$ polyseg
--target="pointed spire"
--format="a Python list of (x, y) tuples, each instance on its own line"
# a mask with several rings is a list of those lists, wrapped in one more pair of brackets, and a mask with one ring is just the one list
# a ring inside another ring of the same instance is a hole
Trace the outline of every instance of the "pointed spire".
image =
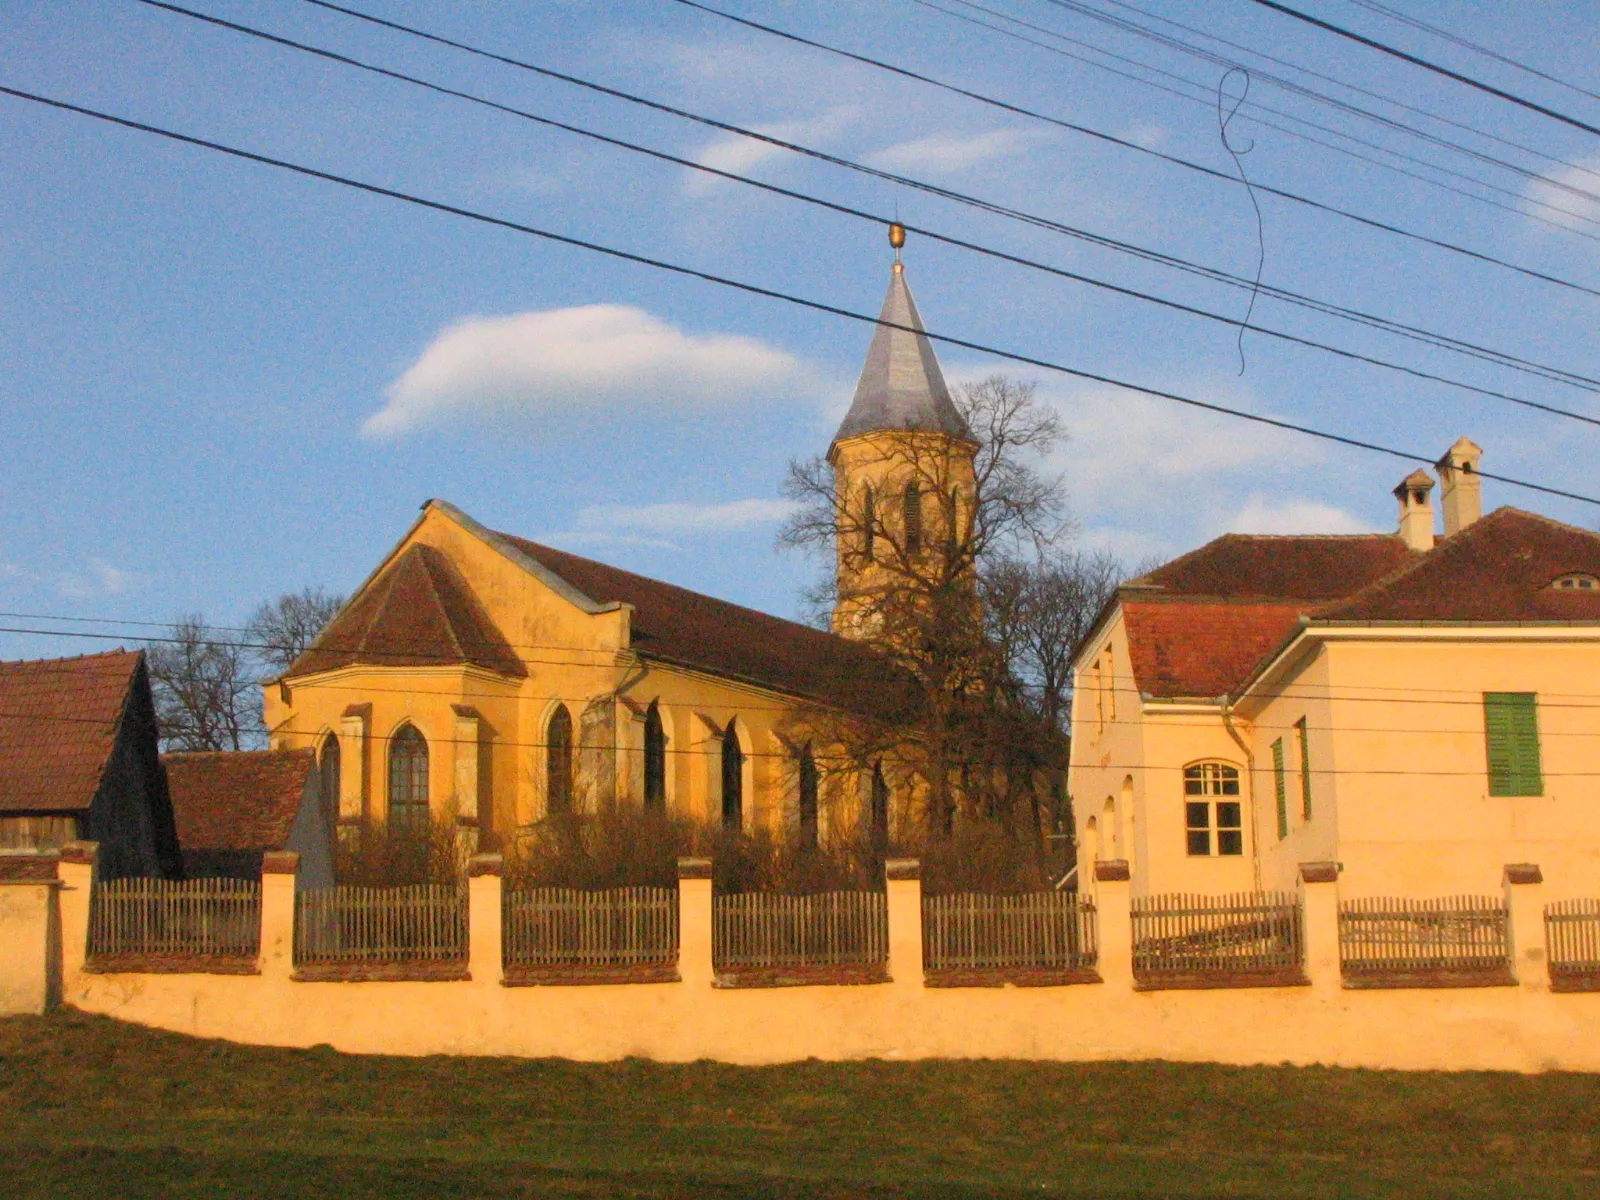
[(905, 240), (905, 228), (897, 223), (890, 226), (890, 240), (896, 251), (889, 287), (850, 409), (835, 435), (834, 442), (870, 432), (909, 429), (939, 432), (962, 438), (970, 436), (951, 399), (944, 377), (907, 283), (899, 251)]

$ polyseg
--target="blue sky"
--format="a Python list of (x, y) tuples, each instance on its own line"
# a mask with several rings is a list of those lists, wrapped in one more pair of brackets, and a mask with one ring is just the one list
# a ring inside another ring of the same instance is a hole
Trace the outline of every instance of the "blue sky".
[[(788, 616), (814, 566), (772, 550), (785, 463), (824, 449), (852, 389), (871, 329), (0, 98), (0, 609), (160, 622), (185, 611), (236, 624), (262, 599), (307, 584), (355, 586), (432, 496), (448, 498), (487, 524)], [(877, 311), (890, 263), (883, 228), (700, 176), (123, 0), (0, 3), (0, 82), (857, 310)], [(1245, 276), (1256, 270), (1255, 218), (1245, 190), (661, 1), (471, 5), (353, 0), (355, 7)], [(1485, 469), (1592, 493), (1600, 430), (1247, 334), (1243, 376), (1232, 330), (913, 237), (906, 268), (930, 328), (1089, 370), (1436, 455), (1464, 432), (1486, 448)], [(1079, 541), (1135, 558), (1178, 553), (1220, 532), (1388, 529), (1404, 464), (945, 348), (945, 371), (956, 380), (1000, 369), (1036, 381), (1072, 435), (1051, 466), (1064, 473)], [(1235, 316), (1247, 303), (1240, 292), (298, 4), (195, 0), (195, 7), (658, 148)], [(1263, 197), (1267, 282), (1599, 376), (1591, 298)], [(1250, 97), (1508, 189), (1495, 209), (1261, 126), (1246, 109), (1232, 127), (1251, 177), (1594, 286), (1600, 280), (1599, 203), (1309, 103), (1255, 80)], [(819, 4), (726, 0), (728, 9), (1231, 171), (1214, 111), (907, 0)], [(1599, 140), (1237, 1), (1129, 0), (1142, 8), (1520, 143), (1512, 148), (1436, 123), (1428, 128), (1579, 187), (1600, 192)], [(1580, 3), (1513, 6), (1393, 0), (1409, 12), (1578, 82), (1591, 78), (1600, 9)], [(1595, 395), (1260, 300), (1261, 323), (1591, 414)], [(1307, 9), (1595, 122), (1600, 102), (1541, 82), (1341, 0), (1304, 0)], [(982, 0), (985, 8), (1216, 87), (1221, 70), (1042, 0)], [(1489, 483), (1485, 497), (1594, 527), (1593, 509)], [(87, 641), (0, 634), (0, 658), (96, 649)], [(1574, 211), (1540, 223), (1540, 199)], [(956, 0), (937, 5), (1001, 24)]]

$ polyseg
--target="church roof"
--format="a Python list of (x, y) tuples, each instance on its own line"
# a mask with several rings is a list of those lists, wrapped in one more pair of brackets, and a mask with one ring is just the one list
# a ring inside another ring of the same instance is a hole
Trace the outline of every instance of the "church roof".
[(498, 536), (589, 599), (631, 605), (631, 648), (642, 657), (692, 668), (858, 711), (882, 710), (891, 696), (890, 669), (882, 658), (867, 648), (832, 634), (503, 533)]
[(402, 666), (471, 664), (512, 676), (526, 675), (525, 668), (488, 617), (455, 566), (438, 549), (415, 542), (352, 600), (284, 675), (289, 678), (356, 664)]
[(962, 438), (971, 436), (953, 403), (937, 359), (913, 299), (901, 263), (895, 263), (879, 319), (849, 411), (835, 435), (834, 442), (874, 431), (910, 429), (939, 432)]

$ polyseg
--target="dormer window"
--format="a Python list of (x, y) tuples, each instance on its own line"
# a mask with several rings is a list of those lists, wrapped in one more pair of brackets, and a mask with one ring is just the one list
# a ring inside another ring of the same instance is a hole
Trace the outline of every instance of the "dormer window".
[(1556, 590), (1593, 590), (1600, 589), (1600, 579), (1589, 573), (1573, 572), (1559, 576), (1549, 585)]

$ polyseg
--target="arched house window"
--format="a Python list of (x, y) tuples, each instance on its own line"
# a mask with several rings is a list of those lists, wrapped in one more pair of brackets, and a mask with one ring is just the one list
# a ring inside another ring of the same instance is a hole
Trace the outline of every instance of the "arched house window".
[(644, 723), (644, 749), (643, 796), (645, 809), (655, 811), (664, 811), (666, 806), (666, 736), (657, 702), (652, 702), (647, 710)]
[(1184, 769), (1184, 800), (1186, 849), (1189, 856), (1238, 856), (1243, 854), (1243, 829), (1239, 769), (1231, 764), (1215, 760), (1189, 764)]
[(546, 731), (546, 783), (547, 815), (554, 816), (571, 812), (573, 799), (573, 751), (574, 743), (572, 718), (564, 704), (557, 704), (548, 721)]
[(731, 719), (721, 739), (721, 773), (722, 825), (725, 830), (738, 831), (743, 828), (743, 770), (745, 757), (739, 742), (736, 719)]
[(388, 822), (391, 832), (397, 833), (425, 829), (429, 821), (429, 748), (425, 738), (415, 726), (408, 723), (402, 726), (391, 738), (388, 759)]

